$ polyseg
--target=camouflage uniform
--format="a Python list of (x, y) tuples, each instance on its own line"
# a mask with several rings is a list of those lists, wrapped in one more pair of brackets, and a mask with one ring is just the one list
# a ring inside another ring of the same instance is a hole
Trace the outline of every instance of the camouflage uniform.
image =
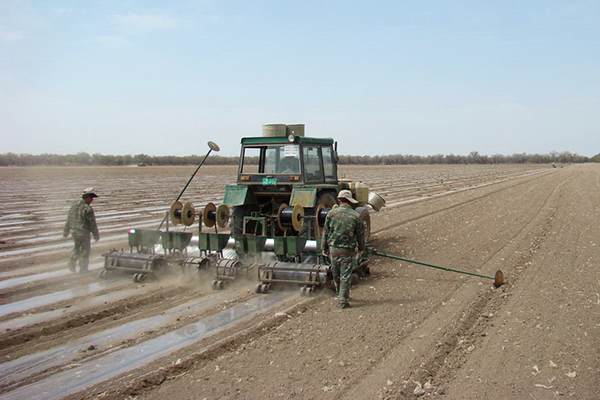
[(350, 287), (350, 278), (353, 271), (354, 261), (356, 250), (362, 251), (365, 245), (364, 241), (365, 229), (362, 219), (358, 213), (349, 205), (344, 203), (340, 205), (335, 205), (327, 215), (324, 226), (322, 244), (324, 253), (330, 255), (331, 267), (334, 282), (339, 298), (340, 305), (344, 307), (348, 306)]
[(67, 220), (64, 227), (63, 236), (66, 237), (71, 233), (74, 243), (74, 247), (70, 258), (68, 264), (69, 269), (74, 272), (77, 261), (79, 260), (80, 272), (87, 272), (88, 268), (91, 248), (90, 243), (90, 238), (92, 234), (96, 242), (100, 238), (93, 209), (85, 200), (80, 200), (72, 205), (69, 211)]

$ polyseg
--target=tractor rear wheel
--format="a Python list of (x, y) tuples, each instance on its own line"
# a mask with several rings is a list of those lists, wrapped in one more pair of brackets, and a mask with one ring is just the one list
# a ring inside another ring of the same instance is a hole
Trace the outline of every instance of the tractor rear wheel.
[[(366, 250), (362, 250), (358, 255), (357, 265), (354, 270), (357, 277), (364, 278), (370, 276), (370, 270), (368, 266), (369, 262), (369, 258)], [(364, 243), (366, 247), (371, 236), (370, 235), (371, 225), (369, 209), (366, 207), (358, 207), (356, 210), (361, 217), (364, 225)]]
[[(318, 194), (316, 202), (315, 207), (311, 209), (305, 208), (305, 216), (318, 216), (319, 211), (324, 208), (329, 208), (333, 207), (336, 203), (335, 192), (323, 191)], [(307, 237), (310, 239), (315, 239), (322, 236), (323, 228), (319, 224), (318, 218), (316, 219), (312, 219), (312, 228), (310, 233), (312, 237), (309, 237), (308, 227), (309, 225), (308, 220), (306, 217), (302, 228), (299, 233), (299, 236)]]
[(365, 207), (360, 207), (356, 209), (356, 210), (362, 218), (365, 230), (365, 245), (367, 244), (370, 238), (371, 223), (370, 218), (369, 210)]
[(241, 205), (239, 206), (234, 206), (232, 210), (231, 219), (231, 232), (234, 237), (243, 235), (244, 221), (244, 217), (251, 215), (251, 207), (247, 205)]

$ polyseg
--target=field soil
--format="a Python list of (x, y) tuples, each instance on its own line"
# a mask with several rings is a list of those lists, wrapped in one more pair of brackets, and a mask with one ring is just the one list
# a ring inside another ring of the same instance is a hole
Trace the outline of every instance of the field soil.
[[(370, 264), (372, 274), (351, 288), (351, 308), (341, 310), (331, 291), (324, 290), (311, 297), (300, 297), (297, 288), (282, 288), (265, 295), (254, 293), (255, 279), (238, 280), (221, 291), (212, 290), (210, 277), (193, 277), (178, 272), (163, 278), (134, 283), (130, 276), (101, 281), (97, 274), (104, 264), (102, 254), (113, 248), (128, 250), (127, 228), (156, 229), (195, 167), (19, 168), (0, 168), (0, 399), (66, 398), (71, 399), (268, 399), (523, 399), (600, 399), (600, 165), (534, 165), (341, 167), (343, 177), (362, 181), (386, 199), (386, 207), (371, 214), (371, 246), (384, 253), (483, 276), (479, 277), (373, 255)], [(82, 189), (93, 185), (100, 196), (94, 203), (102, 238), (92, 245), (92, 274), (72, 274), (65, 268), (71, 242), (61, 236), (66, 211)], [(235, 182), (234, 167), (203, 167), (184, 197), (201, 210), (208, 202), (221, 203), (224, 185)], [(497, 289), (492, 283), (496, 271), (502, 270), (506, 282)], [(210, 334), (199, 333), (210, 326)]]

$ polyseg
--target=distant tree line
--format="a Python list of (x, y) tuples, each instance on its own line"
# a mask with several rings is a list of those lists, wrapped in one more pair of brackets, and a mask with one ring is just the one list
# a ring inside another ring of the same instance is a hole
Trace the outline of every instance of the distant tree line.
[[(530, 154), (522, 153), (510, 155), (480, 155), (476, 150), (467, 155), (444, 155), (440, 154), (428, 156), (408, 155), (363, 156), (343, 155), (339, 156), (339, 164), (346, 165), (394, 165), (435, 164), (522, 164), (577, 163), (600, 162), (600, 154), (590, 158), (569, 152), (552, 152), (548, 154)], [(161, 166), (198, 165), (204, 157), (196, 155), (184, 156), (152, 156), (143, 154), (133, 155), (106, 155), (81, 153), (64, 155), (46, 154), (37, 155), (8, 153), (0, 154), (0, 166), (103, 166), (152, 165)], [(238, 165), (239, 156), (227, 157), (212, 155), (206, 159), (206, 165)], [(248, 160), (253, 163), (258, 163), (258, 158)]]
[[(89, 154), (85, 152), (74, 154), (63, 155), (49, 154), (34, 155), (28, 154), (16, 154), (12, 153), (0, 154), (0, 166), (113, 166), (146, 165), (174, 166), (181, 165), (196, 165), (200, 163), (204, 157), (195, 155), (185, 156), (152, 156), (144, 154), (132, 155), (115, 155)], [(239, 157), (224, 157), (216, 155), (212, 155), (206, 159), (206, 164), (217, 165), (237, 165)]]
[(362, 156), (339, 156), (339, 164), (382, 165), (447, 164), (539, 164), (562, 163), (577, 163), (600, 162), (600, 154), (591, 158), (582, 156), (569, 152), (552, 152), (548, 154), (536, 154), (516, 153), (512, 155), (481, 155), (476, 150), (467, 155), (456, 155), (452, 154), (446, 155), (440, 154), (427, 156), (409, 155)]

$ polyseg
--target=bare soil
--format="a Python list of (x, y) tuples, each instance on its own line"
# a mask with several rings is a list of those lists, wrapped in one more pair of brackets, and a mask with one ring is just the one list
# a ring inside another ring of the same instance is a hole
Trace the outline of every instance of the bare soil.
[[(67, 209), (83, 188), (94, 185), (100, 196), (94, 203), (102, 238), (92, 245), (95, 271), (103, 265), (102, 253), (112, 248), (127, 248), (126, 230), (131, 227), (155, 229), (195, 168), (2, 168), (0, 176), (0, 398), (162, 399), (174, 396), (187, 399), (254, 398), (313, 399), (409, 399), (418, 398), (463, 399), (591, 399), (600, 398), (600, 227), (600, 165), (590, 164), (552, 167), (526, 165), (375, 167), (342, 167), (344, 177), (361, 181), (388, 200), (381, 212), (372, 214), (371, 246), (393, 255), (490, 277), (502, 269), (507, 283), (495, 289), (491, 280), (377, 256), (371, 258), (372, 275), (351, 289), (351, 308), (342, 310), (327, 289), (311, 299), (298, 296), (297, 289), (260, 296), (253, 291), (255, 280), (240, 281), (217, 293), (210, 288), (210, 281), (174, 274), (165, 279), (136, 283), (127, 277), (103, 281), (94, 272), (83, 276), (65, 271), (70, 242), (60, 236)], [(165, 338), (214, 317), (270, 296), (283, 296), (279, 301), (186, 346), (176, 347), (129, 370), (101, 379), (67, 389), (70, 382), (110, 357)], [(225, 185), (234, 181), (235, 169), (230, 167), (204, 167), (184, 196), (200, 209), (208, 202), (220, 203)]]

